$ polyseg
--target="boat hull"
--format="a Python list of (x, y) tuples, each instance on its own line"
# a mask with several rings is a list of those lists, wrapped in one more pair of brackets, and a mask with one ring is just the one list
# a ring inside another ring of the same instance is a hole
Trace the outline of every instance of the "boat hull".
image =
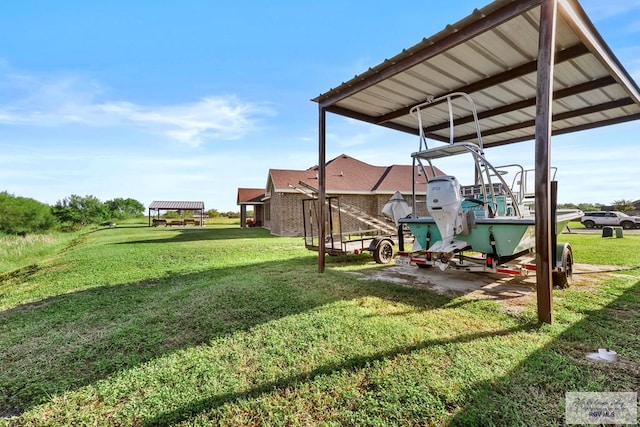
[[(493, 242), (495, 246), (495, 252), (500, 256), (508, 256), (528, 250), (535, 246), (535, 225), (533, 220), (512, 220), (508, 222), (496, 220), (483, 220), (475, 222), (475, 227), (466, 233), (456, 235), (455, 238), (468, 243), (472, 251), (483, 253), (494, 253)], [(421, 249), (427, 249), (443, 239), (433, 218), (429, 217), (409, 218), (400, 221), (407, 226), (414, 236)]]
[[(535, 217), (520, 218), (512, 217), (498, 217), (496, 218), (480, 218), (475, 220), (473, 224), (468, 227), (468, 231), (455, 236), (455, 239), (467, 242), (471, 250), (476, 252), (490, 254), (496, 253), (500, 257), (512, 256), (535, 248)], [(417, 243), (421, 247), (416, 249), (427, 249), (443, 239), (433, 217), (420, 217), (418, 218), (405, 218), (398, 221), (407, 226), (414, 236)], [(560, 234), (571, 220), (582, 217), (582, 212), (577, 210), (557, 210), (556, 215), (556, 233)]]

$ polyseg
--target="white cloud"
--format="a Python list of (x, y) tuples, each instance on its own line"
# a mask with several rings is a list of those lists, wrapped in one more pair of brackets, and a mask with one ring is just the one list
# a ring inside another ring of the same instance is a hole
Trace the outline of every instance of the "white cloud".
[(595, 21), (601, 21), (615, 16), (627, 14), (640, 10), (640, 0), (610, 0), (606, 1), (600, 0), (584, 0), (581, 2), (588, 15)]
[(69, 125), (79, 125), (99, 127), (134, 127), (149, 133), (162, 136), (193, 147), (198, 146), (209, 140), (236, 140), (257, 130), (260, 119), (275, 113), (264, 105), (239, 100), (236, 96), (210, 96), (194, 102), (169, 105), (147, 106), (125, 101), (104, 100), (107, 91), (97, 82), (75, 77), (68, 77), (50, 80), (39, 79), (32, 76), (12, 74), (0, 77), (0, 93), (6, 93), (3, 97), (6, 101), (0, 105), (0, 124), (18, 126), (47, 127), (59, 127)]
[(128, 103), (107, 103), (94, 106), (96, 110), (104, 113), (115, 119), (134, 124), (155, 133), (162, 134), (170, 138), (192, 146), (198, 146), (207, 140), (211, 139), (234, 140), (239, 139), (252, 132), (256, 131), (258, 116), (272, 114), (269, 110), (258, 105), (242, 102), (233, 97), (207, 97), (197, 102), (177, 105), (153, 107), (146, 107)]

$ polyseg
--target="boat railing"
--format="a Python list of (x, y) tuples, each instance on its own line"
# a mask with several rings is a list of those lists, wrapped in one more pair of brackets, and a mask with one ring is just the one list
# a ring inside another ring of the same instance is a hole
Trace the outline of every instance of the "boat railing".
[[(488, 191), (492, 191), (487, 188), (483, 190), (480, 185), (466, 185), (461, 187), (461, 191), (463, 196), (476, 197), (480, 196)], [(503, 195), (506, 194), (506, 191), (500, 183), (492, 183), (494, 193)], [(489, 186), (486, 183), (485, 186)]]
[[(427, 107), (433, 107), (443, 102), (447, 102), (449, 127), (449, 144), (460, 143), (455, 141), (455, 120), (454, 111), (459, 109), (464, 110), (471, 111), (477, 137), (476, 144), (482, 152), (483, 145), (481, 132), (477, 113), (474, 101), (467, 93), (461, 92), (454, 92), (443, 96), (437, 97), (429, 97), (426, 101), (415, 106), (410, 109), (410, 114), (416, 118), (418, 122), (420, 140), (419, 145), (419, 151), (428, 150), (427, 139), (425, 132), (425, 127), (423, 121), (423, 115), (428, 115), (441, 120), (441, 115), (426, 111)], [(454, 100), (461, 98), (466, 100), (469, 105), (465, 108), (459, 105), (454, 105)]]
[[(479, 186), (481, 197), (473, 197), (476, 203), (490, 215), (496, 215), (500, 209), (498, 195), (505, 195), (503, 214), (512, 213), (516, 216), (521, 216), (520, 206), (517, 201), (523, 198), (519, 193), (516, 197), (501, 175), (486, 159), (484, 154), (481, 131), (474, 101), (468, 94), (461, 92), (455, 92), (437, 98), (431, 97), (427, 101), (410, 108), (410, 114), (417, 118), (419, 133), (419, 148), (417, 152), (412, 153), (413, 166), (428, 176), (434, 176), (436, 171), (431, 160), (465, 154), (471, 154), (475, 165), (475, 184)], [(427, 135), (423, 115), (435, 116), (436, 120), (442, 121), (443, 117), (442, 107), (438, 109), (437, 105), (446, 102), (448, 110), (449, 134), (449, 143), (428, 148)], [(476, 141), (456, 141), (455, 134), (455, 121), (454, 110), (471, 111), (476, 132)], [(417, 209), (417, 183), (414, 175), (413, 184), (413, 206), (414, 216)], [(462, 99), (468, 103), (467, 107), (454, 100)], [(505, 189), (497, 192), (494, 183)], [(424, 166), (423, 161), (427, 163), (429, 167)]]
[(427, 160), (431, 160), (439, 158), (447, 157), (474, 152), (481, 154), (482, 152), (481, 148), (476, 144), (472, 142), (457, 142), (457, 143), (442, 145), (412, 153), (412, 157)]
[[(509, 187), (516, 198), (516, 202), (521, 205), (525, 204), (529, 205), (534, 203), (535, 195), (535, 169), (525, 169), (521, 164), (507, 164), (498, 166), (495, 168), (498, 175), (505, 177), (505, 181), (512, 180)], [(551, 181), (555, 180), (557, 171), (557, 167), (550, 167), (551, 177)]]

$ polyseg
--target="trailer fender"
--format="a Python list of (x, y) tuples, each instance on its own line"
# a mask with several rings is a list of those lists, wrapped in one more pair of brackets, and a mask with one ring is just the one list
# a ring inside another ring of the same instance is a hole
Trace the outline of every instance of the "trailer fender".
[(553, 285), (560, 288), (565, 288), (569, 287), (573, 280), (572, 276), (573, 270), (573, 258), (572, 249), (569, 243), (558, 242), (556, 245), (556, 254), (555, 267), (552, 273)]
[(390, 262), (393, 257), (394, 253), (394, 243), (392, 239), (387, 237), (375, 237), (372, 241), (369, 246), (368, 250), (372, 252), (375, 262), (381, 264), (386, 264)]
[(369, 251), (374, 251), (379, 246), (381, 242), (386, 241), (390, 242), (393, 246), (394, 243), (392, 239), (388, 237), (380, 236), (372, 239), (368, 248)]

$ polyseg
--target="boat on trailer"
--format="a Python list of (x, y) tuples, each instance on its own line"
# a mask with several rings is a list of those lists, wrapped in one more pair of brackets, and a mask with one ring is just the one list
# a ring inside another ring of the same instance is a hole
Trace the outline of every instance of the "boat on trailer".
[[(418, 189), (414, 178), (412, 215), (397, 220), (399, 224), (408, 228), (414, 236), (413, 248), (405, 252), (404, 241), (400, 241), (400, 250), (396, 259), (396, 265), (414, 265), (424, 268), (436, 266), (442, 270), (451, 269), (524, 275), (535, 269), (535, 190), (533, 186), (534, 171), (515, 164), (494, 167), (485, 156), (478, 117), (473, 99), (467, 93), (455, 92), (412, 107), (411, 113), (418, 121), (420, 131), (419, 151), (412, 153), (413, 165), (427, 176), (428, 167), (434, 172), (433, 160), (462, 155), (471, 157), (473, 182), (468, 185), (461, 185), (456, 177), (451, 175), (434, 176), (428, 180), (424, 189)], [(555, 236), (565, 229), (569, 221), (581, 218), (584, 213), (577, 209), (555, 210), (555, 198), (552, 194), (552, 219), (556, 224), (552, 245), (556, 262), (552, 272), (554, 286), (567, 287), (572, 279), (573, 254), (569, 243), (557, 243)], [(441, 107), (445, 102), (448, 108), (450, 133), (449, 142), (429, 148), (425, 130), (430, 108)], [(455, 120), (470, 116), (477, 137), (471, 141), (455, 141)], [(419, 206), (419, 199), (427, 206)]]

